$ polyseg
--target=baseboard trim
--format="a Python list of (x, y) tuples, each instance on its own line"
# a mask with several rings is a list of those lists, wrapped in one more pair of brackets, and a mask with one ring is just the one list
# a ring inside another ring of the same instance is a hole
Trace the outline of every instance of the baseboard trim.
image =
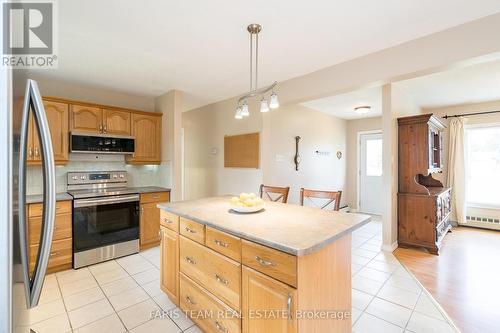
[(385, 244), (382, 245), (382, 251), (387, 252), (391, 252), (391, 253), (395, 251), (395, 250), (398, 246), (398, 242), (397, 241), (389, 245)]

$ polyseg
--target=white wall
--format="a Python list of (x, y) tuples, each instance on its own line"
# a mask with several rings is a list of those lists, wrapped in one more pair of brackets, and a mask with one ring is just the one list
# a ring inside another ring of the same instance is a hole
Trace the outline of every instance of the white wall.
[(393, 84), (385, 84), (382, 90), (382, 106), (383, 114), (382, 119), (383, 141), (383, 181), (384, 185), (383, 198), (383, 249), (386, 251), (393, 251), (397, 246), (398, 221), (397, 216), (398, 171), (398, 131), (397, 118), (419, 114), (423, 111), (402, 91)]
[(45, 96), (57, 97), (82, 101), (87, 102), (114, 106), (141, 110), (146, 111), (154, 111), (154, 97), (150, 96), (144, 96), (101, 88), (101, 87), (85, 85), (85, 84), (68, 81), (53, 80), (44, 75), (41, 75), (37, 72), (32, 72), (29, 77), (37, 80), (42, 95)]
[[(346, 121), (296, 104), (297, 105), (284, 106), (272, 111), (264, 116), (264, 130), (266, 137), (264, 151), (264, 183), (277, 186), (290, 186), (289, 203), (299, 203), (300, 187), (322, 190), (343, 190), (343, 195), (341, 199), (342, 204), (346, 202), (345, 195), (348, 191), (346, 185)], [(300, 136), (299, 150), (301, 161), (297, 172), (293, 160), (295, 153), (295, 136)], [(319, 155), (314, 152), (318, 150), (329, 154), (327, 155)], [(338, 159), (336, 155), (338, 150), (343, 154), (342, 158)]]
[(346, 122), (347, 126), (346, 141), (346, 152), (345, 156), (347, 165), (346, 170), (346, 192), (345, 199), (347, 204), (354, 209), (358, 209), (358, 166), (359, 152), (358, 133), (360, 132), (367, 131), (382, 130), (382, 117), (376, 117), (372, 118), (366, 118), (350, 120)]
[[(256, 105), (251, 105), (251, 117), (236, 121), (233, 116), (234, 103), (226, 108), (210, 106), (183, 113), (183, 125), (185, 133), (185, 152), (186, 198), (190, 199), (213, 195), (236, 194), (243, 192), (258, 192), (261, 183), (277, 186), (291, 186), (290, 202), (299, 203), (299, 187), (329, 190), (345, 190), (345, 146), (346, 128), (345, 121), (299, 105), (283, 106), (266, 114), (262, 114), (256, 109)], [(259, 169), (231, 168), (224, 168), (224, 149), (223, 140), (225, 135), (241, 134), (259, 131), (261, 143), (261, 161)], [(293, 161), (295, 150), (295, 139), (297, 135), (301, 136), (300, 153), (302, 160), (299, 171), (295, 171)], [(320, 156), (314, 153), (317, 150), (330, 152), (328, 156)], [(336, 151), (341, 151), (344, 156), (339, 160), (336, 156)], [(216, 155), (212, 154), (213, 149), (217, 150)]]
[(182, 180), (183, 172), (182, 168), (181, 139), (182, 114), (183, 106), (183, 100), (184, 94), (180, 91), (172, 90), (164, 94), (155, 98), (155, 111), (163, 113), (162, 124), (161, 166), (171, 168), (171, 201), (182, 200), (183, 196)]

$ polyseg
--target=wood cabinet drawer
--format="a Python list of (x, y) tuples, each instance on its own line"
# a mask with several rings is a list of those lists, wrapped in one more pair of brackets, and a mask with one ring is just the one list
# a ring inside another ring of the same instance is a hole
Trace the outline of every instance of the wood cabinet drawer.
[(165, 227), (173, 231), (178, 232), (179, 230), (179, 216), (163, 210), (160, 210), (160, 224)]
[(202, 328), (203, 332), (214, 333), (236, 333), (241, 332), (241, 321), (237, 313), (222, 302), (214, 297), (198, 284), (181, 273), (180, 276), (180, 308), (192, 314), (191, 319)]
[(227, 256), (236, 261), (241, 262), (241, 239), (228, 234), (209, 227), (206, 227), (205, 245), (209, 247), (218, 252)]
[(182, 217), (180, 217), (180, 223), (179, 232), (184, 236), (198, 242), (199, 243), (204, 244), (205, 242), (205, 226), (201, 224)]
[[(69, 239), (57, 240), (53, 241), (48, 265), (48, 270), (58, 266), (72, 263), (72, 240), (70, 237)], [(29, 252), (30, 262), (30, 272), (34, 269), (35, 262), (37, 257), (38, 249), (38, 244), (30, 246)]]
[[(59, 240), (72, 237), (72, 214), (63, 214), (61, 215), (56, 215), (53, 236), (53, 240)], [(29, 225), (28, 229), (29, 239), (29, 244), (32, 245), (38, 244), (40, 240), (42, 217), (35, 217), (29, 218)]]
[(153, 193), (144, 193), (140, 194), (140, 203), (162, 202), (169, 201), (169, 192), (155, 192)]
[(244, 240), (242, 240), (242, 264), (250, 267), (283, 282), (295, 287), (297, 286), (297, 257), (268, 247)]
[(241, 273), (241, 265), (234, 261), (206, 247), (184, 237), (180, 237), (180, 271), (199, 283), (234, 309), (240, 309)]
[[(72, 201), (57, 201), (56, 204), (56, 215), (63, 214), (71, 213), (72, 211)], [(40, 216), (41, 218), (43, 211), (43, 204), (39, 203), (35, 204), (29, 204), (28, 209), (28, 217), (36, 217)]]

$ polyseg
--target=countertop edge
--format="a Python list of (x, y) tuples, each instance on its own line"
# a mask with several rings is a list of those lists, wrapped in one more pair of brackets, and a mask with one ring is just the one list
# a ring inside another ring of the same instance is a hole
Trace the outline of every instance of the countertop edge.
[(259, 238), (247, 235), (247, 234), (230, 230), (215, 224), (199, 219), (188, 214), (183, 214), (170, 207), (163, 206), (167, 203), (158, 203), (156, 207), (160, 209), (177, 215), (184, 218), (192, 220), (199, 223), (227, 233), (231, 235), (245, 239), (292, 255), (299, 256), (305, 256), (318, 251), (327, 246), (335, 241), (367, 224), (372, 220), (371, 216), (364, 214), (360, 214), (368, 217), (368, 218), (349, 228), (313, 246), (306, 249), (299, 249), (301, 250), (292, 249), (286, 246)]
[[(129, 187), (132, 189), (136, 189), (139, 194), (146, 193), (167, 192), (171, 193), (171, 189), (157, 186), (139, 186), (135, 187)], [(26, 204), (35, 204), (43, 202), (43, 194), (27, 194), (26, 197)], [(73, 197), (67, 192), (60, 192), (56, 194), (56, 201), (72, 201)]]

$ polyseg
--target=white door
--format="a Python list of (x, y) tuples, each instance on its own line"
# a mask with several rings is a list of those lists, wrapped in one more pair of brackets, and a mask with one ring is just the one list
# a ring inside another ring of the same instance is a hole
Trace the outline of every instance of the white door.
[(382, 211), (382, 133), (360, 134), (360, 154), (359, 159), (360, 163), (359, 176), (359, 212), (381, 215)]

